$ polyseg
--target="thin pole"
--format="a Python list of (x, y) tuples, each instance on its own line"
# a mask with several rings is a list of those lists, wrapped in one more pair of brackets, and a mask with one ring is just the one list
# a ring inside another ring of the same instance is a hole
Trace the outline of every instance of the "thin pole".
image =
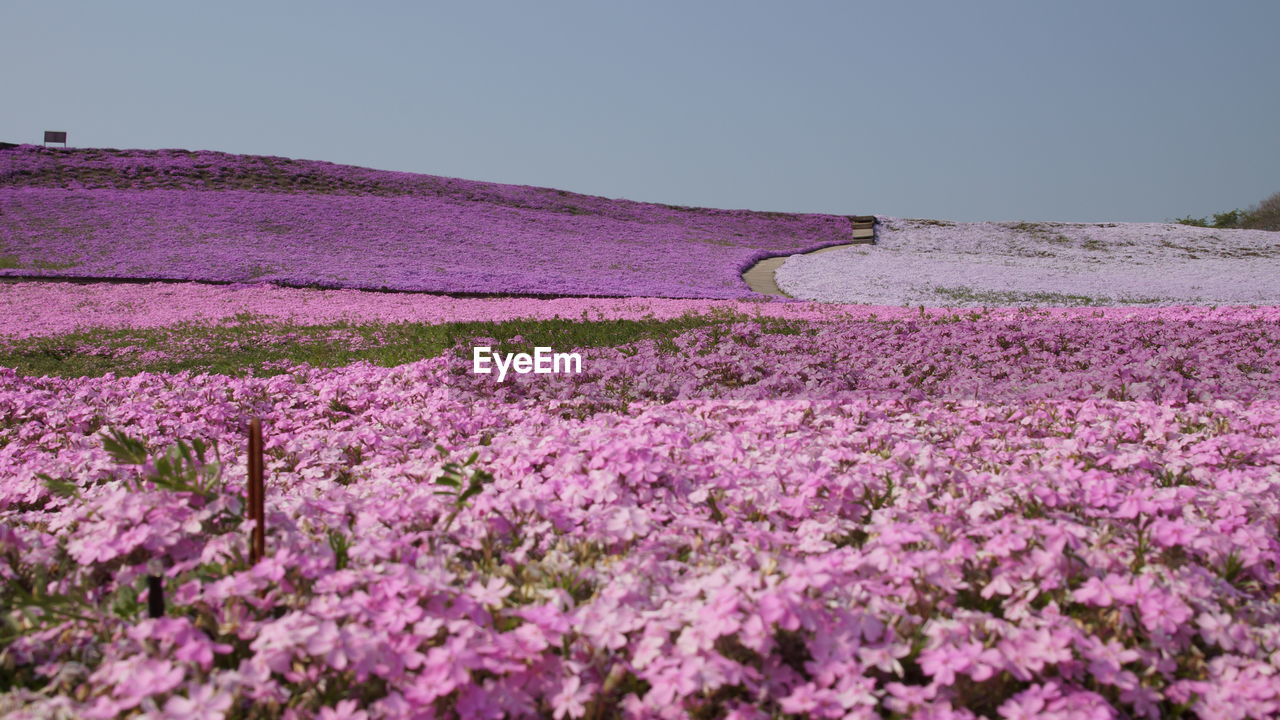
[(162, 577), (154, 575), (147, 576), (148, 586), (148, 605), (149, 617), (154, 618), (158, 618), (163, 617), (165, 613), (164, 609), (163, 582)]
[(249, 450), (248, 467), (249, 471), (247, 516), (254, 521), (251, 539), (250, 561), (255, 564), (265, 555), (264, 501), (264, 478), (263, 441), (261, 419), (253, 418), (249, 426)]

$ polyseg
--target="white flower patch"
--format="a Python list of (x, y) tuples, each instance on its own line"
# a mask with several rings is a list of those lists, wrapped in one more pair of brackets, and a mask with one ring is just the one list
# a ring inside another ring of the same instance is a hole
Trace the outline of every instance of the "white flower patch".
[(793, 297), (811, 300), (882, 305), (1049, 306), (1074, 305), (1270, 305), (1280, 302), (1280, 234), (1266, 231), (1213, 229), (1161, 223), (969, 223), (881, 218), (876, 246), (852, 246), (824, 253), (791, 256), (775, 274), (779, 287)]

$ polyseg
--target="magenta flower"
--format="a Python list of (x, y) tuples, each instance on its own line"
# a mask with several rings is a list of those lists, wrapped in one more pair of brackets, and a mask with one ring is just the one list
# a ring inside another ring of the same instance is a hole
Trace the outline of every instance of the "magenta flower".
[(353, 700), (343, 700), (333, 707), (322, 707), (317, 715), (317, 720), (368, 720), (368, 713), (363, 710), (358, 709), (358, 704)]
[(199, 685), (189, 690), (187, 697), (176, 695), (170, 697), (164, 704), (165, 720), (222, 720), (232, 704), (232, 696), (209, 685)]
[(586, 711), (586, 705), (590, 700), (593, 694), (593, 686), (583, 683), (581, 676), (573, 675), (564, 680), (558, 693), (552, 697), (551, 702), (554, 717), (558, 720), (565, 718), (578, 718), (583, 717)]

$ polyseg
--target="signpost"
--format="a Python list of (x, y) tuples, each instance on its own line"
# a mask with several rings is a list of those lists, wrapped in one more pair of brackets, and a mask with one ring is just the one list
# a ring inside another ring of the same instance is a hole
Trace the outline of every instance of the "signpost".
[(44, 145), (46, 146), (50, 143), (61, 143), (65, 148), (67, 145), (67, 131), (50, 131), (46, 130), (44, 133)]

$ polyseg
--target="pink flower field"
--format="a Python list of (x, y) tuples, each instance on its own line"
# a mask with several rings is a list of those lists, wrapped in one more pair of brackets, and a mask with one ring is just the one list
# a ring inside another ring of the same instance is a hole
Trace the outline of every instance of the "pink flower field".
[[(49, 150), (26, 146), (0, 150), (0, 312), (0, 713), (15, 720), (289, 720), (843, 718), (945, 719), (1280, 718), (1280, 320), (1268, 274), (1277, 257), (1269, 232), (1181, 230), (1156, 225), (966, 224), (882, 218), (882, 244), (788, 258), (776, 278), (803, 301), (754, 296), (739, 274), (758, 259), (848, 242), (851, 217), (684, 208), (307, 161), (183, 151)], [(521, 347), (535, 337), (572, 338), (582, 372), (498, 376), (473, 372), (472, 347)], [(258, 418), (265, 428), (264, 557), (253, 551), (247, 425)], [(1117, 254), (1159, 276), (1149, 281), (1104, 263)], [(972, 282), (943, 286), (948, 266)]]
[[(501, 320), (514, 318), (584, 320), (657, 318), (668, 319), (690, 313), (734, 311), (754, 316), (796, 319), (817, 319), (868, 314), (863, 308), (807, 303), (647, 298), (464, 298), (414, 293), (372, 293), (348, 289), (336, 290), (299, 289), (264, 284), (220, 286), (196, 283), (72, 284), (37, 282), (0, 283), (0, 337), (17, 338), (60, 334), (87, 328), (162, 327), (177, 323), (230, 320), (245, 314), (309, 324), (346, 320), (354, 322), (412, 322), (433, 323)], [(901, 308), (878, 308), (882, 316), (907, 313)]]
[(665, 206), (573, 194), (562, 191), (364, 169), (319, 162), (179, 150), (144, 151), (66, 150), (22, 146), (0, 152), (0, 275), (199, 280), (462, 293), (738, 298), (754, 296), (739, 275), (757, 260), (849, 241), (851, 228), (849, 216), (753, 212)]
[[(689, 331), (668, 344), (649, 341), (585, 350), (581, 375), (494, 377), (470, 374), (466, 357), (451, 354), (395, 367), (292, 368), (272, 377), (172, 374), (71, 378), (31, 377), (0, 369), (0, 553), (8, 613), (1, 708), (8, 718), (556, 718), (811, 717), (834, 718), (1262, 718), (1280, 715), (1280, 316), (1275, 308), (927, 311), (794, 306), (803, 316), (781, 329), (749, 321)], [(266, 558), (248, 563), (244, 423), (261, 416), (267, 428)], [(146, 617), (147, 574), (162, 575), (169, 605), (163, 618)], [(132, 292), (196, 292), (185, 286), (134, 286)], [(567, 311), (636, 312), (624, 307), (574, 306)], [(206, 442), (202, 458), (168, 448)], [(142, 447), (122, 446), (113, 431), (125, 431)]]

